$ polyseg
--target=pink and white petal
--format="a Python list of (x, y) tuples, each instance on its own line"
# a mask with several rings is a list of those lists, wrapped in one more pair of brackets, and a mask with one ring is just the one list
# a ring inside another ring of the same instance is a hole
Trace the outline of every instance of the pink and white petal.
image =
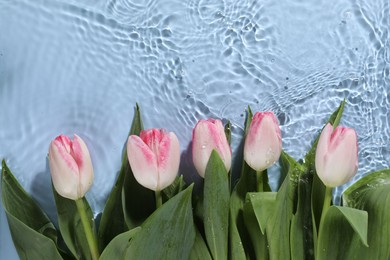
[(68, 136), (62, 134), (58, 136), (55, 139), (56, 142), (60, 142), (64, 147), (69, 154), (70, 152), (71, 144), (72, 142)]
[(54, 186), (57, 192), (62, 196), (73, 200), (77, 199), (78, 181), (78, 171), (77, 166), (72, 157), (67, 153), (66, 148), (58, 143), (54, 140), (51, 144), (49, 148), (49, 163), (52, 180)]
[(172, 184), (176, 177), (179, 169), (180, 159), (180, 146), (179, 141), (177, 137), (174, 133), (170, 132), (165, 135), (162, 139), (160, 143), (160, 152), (158, 160), (158, 169), (159, 173), (158, 190), (162, 190)]
[(205, 120), (200, 120), (193, 130), (192, 146), (192, 150), (193, 162), (196, 169), (198, 173), (201, 177), (204, 177), (207, 164), (211, 154), (212, 150), (216, 148), (214, 140), (211, 132), (210, 134), (209, 128)]
[(128, 140), (127, 146), (127, 150), (129, 163), (133, 172), (134, 176), (138, 183), (147, 188), (152, 190), (156, 190), (158, 186), (158, 176), (157, 159), (155, 155), (152, 151), (147, 144), (145, 144), (141, 138), (135, 135), (131, 135)]
[(85, 143), (79, 136), (75, 134), (74, 137), (71, 149), (73, 157), (78, 165), (79, 169), (79, 180), (80, 178), (79, 187), (79, 194), (80, 198), (84, 196), (91, 186), (93, 182), (94, 176), (93, 166), (92, 163), (89, 151)]
[(327, 170), (327, 176), (328, 182), (331, 186), (329, 187), (335, 187), (345, 183), (352, 177), (356, 174), (358, 161), (357, 152), (357, 138), (356, 133), (353, 129), (345, 128), (339, 132), (339, 134), (336, 138), (337, 145), (333, 147), (331, 152), (328, 153), (328, 159), (327, 166), (330, 170)]
[(318, 175), (323, 182), (322, 175), (325, 179), (325, 171), (328, 159), (327, 157), (329, 148), (330, 140), (333, 131), (333, 127), (329, 122), (323, 129), (318, 142), (317, 145), (315, 159), (315, 167)]

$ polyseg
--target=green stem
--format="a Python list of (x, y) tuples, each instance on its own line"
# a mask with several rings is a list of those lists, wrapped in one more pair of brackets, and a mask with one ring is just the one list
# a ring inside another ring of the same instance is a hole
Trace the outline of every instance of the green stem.
[(264, 171), (256, 171), (257, 188), (257, 192), (260, 192), (264, 191), (263, 179), (263, 175)]
[(95, 239), (92, 229), (90, 225), (90, 222), (87, 216), (85, 206), (82, 198), (77, 200), (75, 200), (76, 204), (84, 230), (84, 232), (86, 236), (89, 248), (91, 252), (92, 259), (94, 260), (98, 260), (99, 258), (99, 253), (97, 245), (97, 241)]
[[(323, 228), (323, 227), (325, 219), (325, 215), (326, 215), (328, 209), (330, 208), (332, 199), (332, 188), (328, 187), (326, 187), (325, 194), (322, 211), (319, 225), (319, 229), (317, 233), (317, 244)], [(315, 255), (319, 254), (318, 253), (318, 245), (315, 245)]]
[(156, 209), (157, 208), (159, 208), (162, 204), (162, 200), (161, 191), (155, 191)]
[(326, 187), (324, 201), (322, 211), (320, 223), (324, 221), (325, 215), (328, 209), (331, 205), (332, 197), (332, 188), (330, 187)]

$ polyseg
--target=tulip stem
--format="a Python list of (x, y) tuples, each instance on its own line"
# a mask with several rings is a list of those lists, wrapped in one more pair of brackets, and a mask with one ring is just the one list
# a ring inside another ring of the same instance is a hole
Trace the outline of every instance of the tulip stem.
[(331, 205), (332, 197), (332, 188), (330, 187), (326, 187), (324, 201), (321, 215), (320, 226), (320, 228), (323, 221), (324, 221), (325, 215), (327, 211)]
[(156, 209), (157, 208), (159, 208), (162, 204), (162, 200), (161, 191), (155, 191)]
[(97, 245), (97, 242), (94, 236), (92, 229), (90, 225), (90, 222), (87, 216), (85, 206), (82, 198), (81, 199), (75, 200), (76, 204), (84, 230), (84, 232), (86, 236), (88, 245), (91, 252), (92, 259), (95, 260), (99, 259), (99, 253)]
[(264, 191), (263, 178), (263, 172), (265, 171), (256, 171), (256, 175), (257, 187), (257, 192), (261, 192)]

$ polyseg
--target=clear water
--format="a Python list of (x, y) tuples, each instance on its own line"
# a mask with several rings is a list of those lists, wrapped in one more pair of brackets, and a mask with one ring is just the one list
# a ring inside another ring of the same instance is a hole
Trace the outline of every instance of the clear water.
[[(122, 148), (131, 123), (135, 101), (141, 105), (145, 127), (165, 127), (179, 136), (183, 153), (183, 169), (191, 169), (187, 154), (192, 128), (199, 119), (211, 117), (231, 120), (233, 124), (233, 147), (237, 147), (242, 131), (246, 106), (250, 105), (254, 111), (273, 110), (281, 123), (284, 149), (296, 159), (302, 158), (327, 118), (344, 97), (348, 101), (342, 123), (357, 130), (359, 138), (359, 171), (354, 180), (336, 190), (337, 194), (369, 171), (390, 167), (390, 6), (389, 0), (361, 1), (322, 0), (318, 1), (194, 0), (138, 1), (120, 0), (80, 1), (0, 0), (0, 158), (4, 158), (20, 182), (46, 210), (51, 218), (55, 219), (55, 210), (50, 188), (50, 178), (46, 157), (49, 143), (56, 135), (78, 133), (86, 142), (90, 150), (95, 169), (95, 182), (87, 197), (96, 213), (101, 211), (119, 169)], [(4, 211), (1, 206), (0, 259), (17, 259), (6, 222)], [(186, 177), (191, 181), (195, 176)]]

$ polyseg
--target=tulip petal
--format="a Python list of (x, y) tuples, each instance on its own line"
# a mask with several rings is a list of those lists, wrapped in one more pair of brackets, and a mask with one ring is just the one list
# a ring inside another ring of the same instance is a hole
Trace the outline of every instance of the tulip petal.
[(77, 195), (78, 185), (78, 167), (76, 163), (68, 152), (66, 145), (64, 145), (61, 138), (56, 138), (51, 144), (49, 148), (49, 162), (50, 168), (53, 184), (57, 192), (62, 196), (73, 200), (78, 199)]
[(163, 136), (159, 144), (159, 154), (157, 159), (158, 163), (159, 178), (157, 188), (159, 191), (169, 186), (175, 179), (177, 175), (179, 167), (180, 159), (180, 148), (179, 141), (177, 137), (174, 133), (171, 132)]
[(245, 141), (244, 150), (244, 158), (249, 166), (257, 171), (262, 171), (268, 168), (276, 162), (279, 158), (281, 153), (282, 147), (281, 130), (280, 132), (279, 124), (275, 115), (271, 112), (257, 112), (253, 118)]
[(159, 145), (162, 139), (166, 133), (165, 132), (163, 129), (158, 129), (152, 128), (154, 129), (149, 129), (141, 131), (140, 136), (140, 137), (145, 144), (150, 148), (155, 155), (158, 155), (159, 153)]
[(324, 184), (329, 187), (335, 187), (345, 183), (356, 174), (358, 163), (358, 153), (357, 136), (354, 129), (343, 127), (337, 127), (333, 132), (333, 128), (329, 123), (322, 132), (317, 146), (316, 157), (315, 161), (317, 174)]
[(200, 120), (195, 127), (193, 131), (192, 147), (193, 159), (194, 164), (196, 169), (201, 177), (204, 177), (206, 167), (211, 154), (212, 150), (216, 150), (223, 161), (225, 166), (226, 170), (229, 171), (231, 166), (231, 149), (228, 143), (224, 132), (224, 128), (220, 120), (208, 119), (210, 120)]
[(93, 168), (91, 158), (87, 147), (85, 143), (79, 136), (75, 134), (74, 137), (71, 148), (71, 154), (78, 166), (79, 170), (79, 185), (78, 189), (80, 198), (84, 196), (84, 194), (88, 191), (92, 184), (94, 176), (93, 172)]
[(141, 185), (149, 189), (154, 190), (158, 187), (158, 176), (157, 159), (154, 153), (144, 141), (139, 137), (135, 135), (131, 135), (128, 140), (127, 147), (128, 159), (135, 178)]
[(318, 176), (323, 176), (328, 175), (323, 172), (324, 170), (322, 169), (326, 169), (326, 162), (328, 161), (327, 156), (328, 152), (328, 148), (330, 140), (333, 130), (333, 127), (329, 122), (323, 129), (318, 142), (317, 144), (315, 160), (315, 164), (317, 171)]

